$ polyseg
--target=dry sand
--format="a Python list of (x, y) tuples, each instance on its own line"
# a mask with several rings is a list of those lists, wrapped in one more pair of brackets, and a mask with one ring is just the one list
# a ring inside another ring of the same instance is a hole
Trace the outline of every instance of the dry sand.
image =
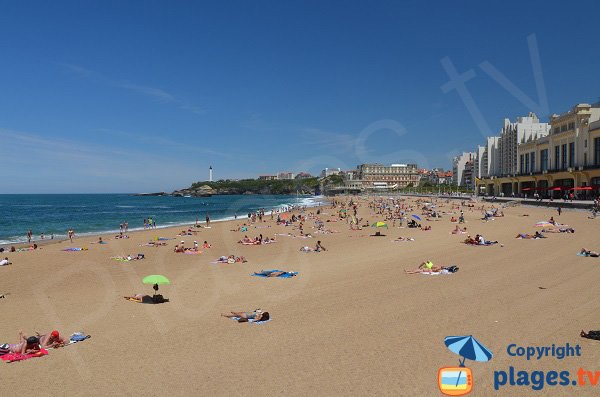
[[(494, 370), (569, 370), (573, 378), (577, 369), (600, 370), (600, 342), (579, 338), (580, 329), (600, 329), (597, 300), (600, 277), (600, 258), (587, 258), (574, 255), (583, 247), (599, 250), (598, 220), (587, 220), (587, 213), (565, 210), (559, 218), (552, 209), (517, 207), (504, 210), (506, 216), (486, 223), (480, 221), (481, 211), (465, 212), (469, 232), (502, 242), (505, 246), (472, 247), (459, 243), (466, 236), (448, 234), (454, 227), (447, 216), (431, 224), (433, 231), (391, 228), (385, 237), (368, 237), (374, 230), (350, 231), (345, 221), (326, 225), (342, 232), (305, 240), (279, 236), (276, 244), (246, 247), (235, 243), (244, 233), (228, 231), (236, 222), (219, 223), (183, 239), (189, 247), (194, 239), (214, 244), (201, 255), (174, 254), (175, 239), (166, 247), (138, 247), (155, 235), (173, 237), (181, 228), (131, 233), (128, 240), (105, 239), (110, 244), (93, 246), (91, 237), (50, 245), (36, 251), (9, 254), (12, 266), (0, 267), (0, 293), (11, 293), (1, 300), (0, 342), (15, 342), (19, 329), (29, 334), (57, 329), (66, 335), (82, 329), (93, 337), (77, 345), (51, 351), (49, 356), (11, 364), (0, 363), (2, 394), (87, 396), (92, 395), (316, 395), (321, 396), (354, 395), (438, 396), (437, 368), (458, 365), (458, 357), (444, 346), (445, 335), (473, 335), (496, 354), (488, 363), (466, 362), (474, 373), (474, 396), (599, 395), (600, 387), (548, 387), (536, 392), (525, 386), (493, 390)], [(560, 360), (550, 357), (532, 361), (507, 355), (506, 347), (513, 342), (521, 346), (561, 345), (567, 342), (581, 345), (582, 356)], [(143, 276), (162, 273), (173, 283), (159, 289), (171, 302), (159, 305), (144, 305), (125, 301), (122, 296), (135, 293), (152, 293), (151, 286), (140, 284)], [(576, 228), (576, 234), (549, 234), (545, 240), (515, 240), (517, 232), (533, 232), (535, 222), (553, 217)], [(415, 267), (426, 258), (440, 265), (458, 264), (460, 272), (447, 276), (404, 275), (403, 269)], [(240, 324), (219, 315), (230, 310), (249, 311), (259, 307), (270, 312), (273, 320), (265, 324)], [(265, 279), (249, 276), (252, 272), (273, 268), (300, 272), (294, 279)], [(248, 264), (209, 264), (213, 259), (232, 253), (248, 257)], [(276, 226), (248, 231), (250, 236), (290, 232), (290, 228)], [(147, 259), (124, 263), (110, 260), (110, 256), (143, 253)], [(320, 253), (299, 253), (301, 245), (314, 245), (319, 238), (328, 251)], [(371, 222), (379, 219), (363, 204), (358, 214)], [(415, 242), (394, 243), (389, 240), (400, 235), (415, 237)], [(89, 252), (62, 252), (66, 246), (88, 246)], [(335, 209), (325, 209), (326, 214), (337, 214)]]

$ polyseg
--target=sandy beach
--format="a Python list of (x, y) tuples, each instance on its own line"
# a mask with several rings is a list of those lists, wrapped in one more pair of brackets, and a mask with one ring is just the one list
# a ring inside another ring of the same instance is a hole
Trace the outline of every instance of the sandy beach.
[[(554, 209), (519, 206), (503, 209), (505, 216), (484, 223), (480, 209), (462, 207), (469, 234), (500, 242), (491, 246), (469, 246), (462, 243), (467, 235), (453, 235), (450, 213), (438, 220), (421, 222), (432, 227), (432, 231), (393, 227), (379, 229), (386, 237), (372, 237), (373, 227), (351, 232), (347, 221), (338, 219), (338, 208), (327, 206), (320, 211), (326, 228), (340, 231), (302, 239), (278, 235), (275, 244), (247, 246), (236, 243), (245, 235), (300, 234), (290, 226), (277, 226), (267, 214), (265, 222), (251, 226), (247, 233), (229, 231), (243, 221), (220, 222), (199, 230), (194, 236), (175, 237), (182, 227), (130, 233), (129, 240), (102, 236), (108, 244), (93, 244), (97, 236), (45, 245), (36, 251), (3, 254), (14, 264), (0, 268), (3, 320), (0, 324), (0, 343), (15, 343), (20, 329), (29, 334), (57, 329), (65, 336), (80, 330), (93, 336), (87, 341), (52, 351), (47, 356), (9, 364), (1, 363), (2, 389), (19, 395), (220, 395), (363, 395), (438, 396), (437, 368), (458, 365), (459, 356), (446, 349), (444, 338), (450, 335), (473, 335), (495, 354), (491, 362), (466, 362), (473, 371), (475, 396), (598, 396), (600, 383), (595, 387), (546, 387), (536, 392), (529, 386), (506, 386), (494, 391), (494, 371), (522, 370), (531, 371), (570, 371), (573, 380), (579, 367), (592, 371), (600, 371), (600, 342), (579, 337), (580, 330), (600, 329), (596, 290), (600, 282), (600, 259), (576, 256), (582, 247), (599, 251), (598, 220), (588, 219), (589, 212), (566, 210), (559, 217)], [(528, 359), (508, 356), (506, 346), (558, 346), (568, 343), (582, 346), (580, 357)], [(138, 293), (152, 294), (152, 286), (141, 283), (143, 276), (162, 273), (172, 282), (159, 288), (169, 303), (148, 305), (125, 301), (122, 296)], [(548, 233), (546, 239), (530, 240), (515, 239), (516, 233), (534, 233), (536, 222), (551, 218), (575, 228), (576, 233)], [(258, 308), (270, 313), (272, 320), (263, 324), (236, 323), (219, 315), (228, 311), (250, 311)], [(427, 259), (438, 265), (456, 265), (461, 269), (453, 275), (405, 275), (404, 269), (413, 269)], [(182, 239), (187, 247), (207, 241), (213, 245), (198, 255), (176, 254), (172, 247)], [(297, 277), (286, 279), (250, 277), (265, 268), (299, 272)], [(367, 225), (380, 220), (361, 198), (357, 213)], [(215, 259), (232, 254), (246, 256), (248, 263), (211, 264)], [(120, 262), (110, 257), (144, 252), (145, 260)], [(157, 236), (172, 238), (164, 247), (139, 246)], [(328, 251), (303, 253), (298, 250), (305, 245), (313, 247), (319, 239)], [(438, 211), (447, 212), (460, 201), (439, 200)], [(88, 247), (88, 251), (64, 252), (66, 247)], [(312, 219), (304, 223), (305, 232), (314, 233)], [(399, 236), (415, 238), (409, 242), (392, 242)], [(407, 214), (421, 214), (420, 207)]]

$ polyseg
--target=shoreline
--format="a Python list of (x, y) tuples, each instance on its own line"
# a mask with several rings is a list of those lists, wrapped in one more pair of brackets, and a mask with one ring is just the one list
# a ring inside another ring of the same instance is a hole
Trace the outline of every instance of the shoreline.
[[(30, 247), (35, 243), (38, 247), (49, 246), (66, 242), (70, 242), (69, 238), (65, 235), (59, 235), (59, 238), (33, 239), (30, 243), (26, 242), (18, 242), (4, 243), (0, 244), (0, 248), (5, 248), (4, 253), (11, 253), (5, 249), (14, 246), (17, 250)], [(192, 221), (168, 225), (158, 226), (155, 228), (135, 228), (129, 229), (126, 235), (136, 235), (142, 232), (146, 232), (154, 230), (162, 230), (167, 231), (185, 226), (195, 227), (197, 221)], [(113, 237), (119, 233), (119, 230), (108, 230), (110, 231), (87, 232), (80, 235), (76, 234), (73, 243), (78, 240), (102, 237), (110, 237), (104, 241), (120, 240)], [(319, 200), (313, 201), (313, 205), (298, 205), (298, 207), (312, 208), (326, 205), (331, 202), (324, 196), (313, 196)], [(232, 215), (227, 217), (209, 220), (212, 223), (233, 222), (237, 222), (242, 220), (247, 221), (247, 217), (238, 217), (236, 220)], [(287, 211), (278, 211), (283, 207), (291, 208), (290, 213), (295, 213), (299, 210), (293, 205), (289, 205), (281, 204), (276, 210), (275, 215)], [(205, 221), (198, 220), (198, 225), (202, 226), (196, 229), (205, 229)], [(270, 216), (270, 211), (265, 211), (266, 216)]]

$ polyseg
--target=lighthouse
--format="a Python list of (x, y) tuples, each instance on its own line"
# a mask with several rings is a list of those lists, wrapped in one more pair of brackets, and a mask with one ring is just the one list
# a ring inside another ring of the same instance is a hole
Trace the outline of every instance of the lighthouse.
[(209, 182), (212, 182), (213, 180), (213, 170), (212, 166), (209, 166)]

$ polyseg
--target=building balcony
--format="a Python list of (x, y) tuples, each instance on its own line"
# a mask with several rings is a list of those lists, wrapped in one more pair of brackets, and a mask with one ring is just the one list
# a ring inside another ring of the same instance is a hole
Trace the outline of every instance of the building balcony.
[(582, 168), (583, 170), (600, 169), (600, 164), (597, 164), (593, 165), (586, 165), (578, 168)]

